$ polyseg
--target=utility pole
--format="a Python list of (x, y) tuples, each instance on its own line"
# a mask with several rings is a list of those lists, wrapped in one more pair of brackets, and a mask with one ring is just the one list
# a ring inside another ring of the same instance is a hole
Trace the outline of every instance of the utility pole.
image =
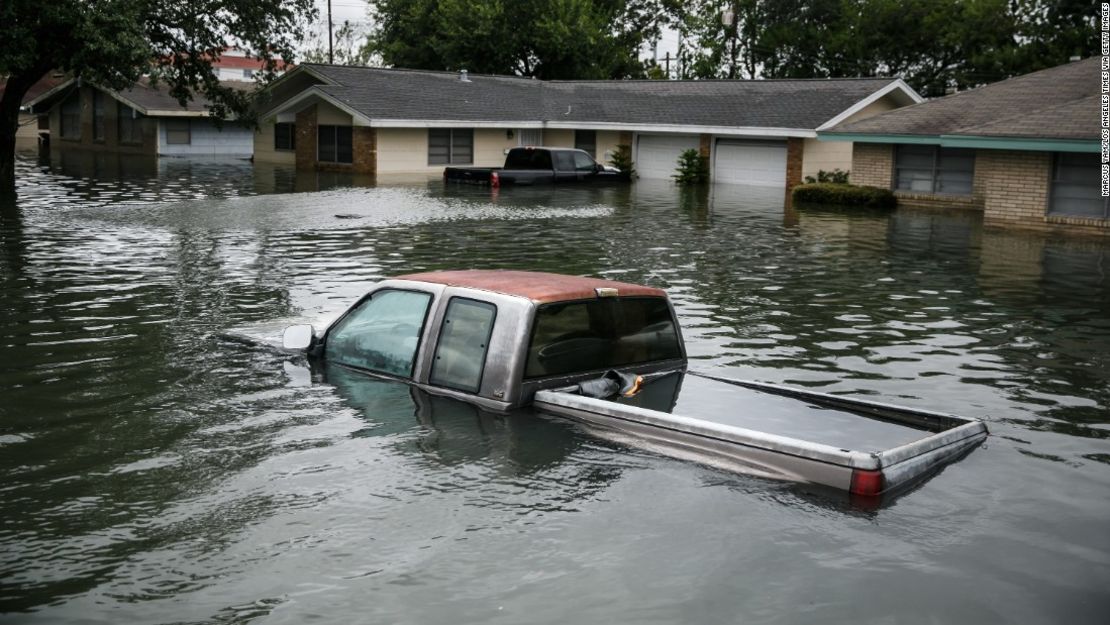
[(331, 0), (328, 0), (327, 4), (328, 24), (328, 54), (329, 64), (334, 64), (333, 42), (332, 25), (332, 19)]
[(667, 51), (664, 58), (666, 76), (667, 80), (671, 79), (670, 69), (671, 55), (669, 51)]

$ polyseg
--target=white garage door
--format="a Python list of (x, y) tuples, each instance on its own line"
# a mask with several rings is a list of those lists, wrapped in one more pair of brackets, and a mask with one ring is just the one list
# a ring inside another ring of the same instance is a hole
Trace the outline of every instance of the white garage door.
[(786, 170), (787, 154), (786, 143), (782, 141), (762, 141), (719, 139), (716, 145), (712, 178), (714, 182), (746, 185), (784, 187), (786, 182)]
[(637, 150), (635, 164), (636, 173), (642, 178), (655, 179), (670, 179), (676, 173), (677, 163), (680, 154), (687, 149), (699, 149), (699, 137), (695, 135), (639, 135), (637, 143)]

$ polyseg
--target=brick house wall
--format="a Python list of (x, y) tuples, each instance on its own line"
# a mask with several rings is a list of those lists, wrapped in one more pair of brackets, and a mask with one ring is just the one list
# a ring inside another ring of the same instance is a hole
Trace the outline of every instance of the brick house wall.
[(317, 106), (314, 104), (296, 113), (295, 122), (295, 156), (296, 168), (300, 170), (314, 170), (316, 166), (317, 134)]
[(893, 187), (893, 144), (874, 144), (854, 142), (853, 147), (851, 182), (857, 185), (872, 186), (889, 189)]
[(1029, 225), (1041, 225), (1045, 222), (1052, 165), (1052, 154), (1044, 152), (997, 150), (979, 150), (976, 159), (975, 186), (981, 190), (984, 201), (984, 220), (999, 222), (1019, 222)]

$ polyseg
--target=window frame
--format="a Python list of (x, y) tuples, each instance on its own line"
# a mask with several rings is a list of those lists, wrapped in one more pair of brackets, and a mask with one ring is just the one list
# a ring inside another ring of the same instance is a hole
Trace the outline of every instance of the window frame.
[(415, 381), (415, 375), (423, 346), (428, 321), (437, 305), (437, 295), (430, 291), (413, 288), (384, 287), (369, 292), (352, 305), (329, 325), (321, 341), (321, 352), (325, 360), (330, 360), (327, 355), (328, 347), (327, 343), (334, 329), (355, 311), (359, 309), (367, 300), (371, 300), (375, 295), (391, 291), (415, 293), (428, 296), (429, 300), (420, 326), (417, 335), (417, 343), (414, 349), (413, 361), (407, 376), (401, 376), (332, 360), (332, 364), (392, 379)]
[[(294, 122), (274, 122), (274, 151), (296, 151), (296, 126)], [(283, 147), (279, 145), (279, 127), (288, 128), (288, 147)]]
[[(187, 118), (169, 118), (164, 121), (165, 136), (167, 145), (191, 145), (191, 120)], [(171, 140), (171, 133), (179, 134), (185, 132), (185, 141)], [(181, 124), (184, 123), (184, 131), (179, 128), (171, 129), (171, 124)]]
[[(81, 117), (82, 107), (80, 90), (75, 90), (71, 95), (64, 99), (59, 107), (59, 135), (61, 139), (79, 141), (81, 138)], [(67, 126), (67, 117), (70, 123)]]
[(104, 99), (106, 95), (98, 90), (94, 90), (92, 94), (92, 138), (94, 142), (101, 143), (106, 142), (106, 116)]
[(538, 305), (532, 315), (531, 326), (528, 333), (528, 341), (523, 366), (522, 379), (524, 383), (529, 383), (554, 378), (565, 378), (591, 374), (601, 371), (607, 371), (611, 369), (646, 366), (673, 361), (685, 360), (687, 356), (684, 342), (681, 335), (681, 325), (676, 314), (672, 303), (667, 298), (644, 295), (633, 295), (611, 298), (618, 300), (662, 300), (666, 307), (675, 332), (675, 339), (678, 349), (678, 355), (672, 358), (667, 358), (615, 365), (610, 364), (594, 368), (562, 373), (546, 373), (539, 375), (529, 375), (528, 368), (528, 363), (539, 325), (538, 320), (541, 309), (550, 306), (573, 304), (586, 304), (599, 301), (599, 298), (590, 298), (552, 302)]
[[(429, 128), (427, 134), (426, 146), (427, 158), (427, 165), (432, 166), (445, 165), (449, 166), (456, 165), (473, 165), (474, 161), (474, 128)], [(447, 132), (447, 153), (445, 161), (440, 161), (438, 155), (434, 161), (431, 153), (433, 133), (443, 133)], [(464, 133), (469, 133), (469, 159), (465, 161), (456, 158), (456, 134), (461, 134)]]
[[(353, 143), (353, 126), (343, 125), (324, 124), (317, 126), (316, 157), (317, 162), (345, 165), (353, 165), (354, 148)], [(339, 160), (340, 156), (339, 129), (346, 129), (346, 132), (350, 134), (350, 160)], [(332, 151), (331, 158), (322, 158), (322, 154), (320, 140), (324, 129), (329, 129), (332, 133)]]
[[(1074, 181), (1059, 179), (1061, 164), (1066, 153), (1062, 152), (1053, 153), (1051, 169), (1049, 173), (1048, 195), (1045, 216), (1051, 218), (1104, 220), (1110, 220), (1110, 197), (1099, 196), (1102, 201), (1102, 216), (1080, 214), (1064, 212), (1056, 212), (1056, 183), (1070, 183), (1074, 185)], [(1092, 180), (1092, 186), (1098, 188), (1098, 180)], [(1095, 163), (1096, 172), (1100, 161), (1096, 158)]]
[[(141, 145), (143, 141), (143, 137), (140, 114), (133, 108), (121, 102), (117, 102), (117, 140), (120, 145)], [(128, 137), (124, 139), (124, 129), (125, 125), (130, 132)], [(126, 124), (123, 120), (126, 119)]]
[[(939, 145), (925, 144), (897, 144), (894, 146), (893, 163), (892, 190), (901, 192), (958, 197), (969, 197), (974, 195), (975, 181), (975, 173), (977, 154), (976, 150), (967, 148), (945, 148)], [(931, 188), (927, 191), (900, 187), (898, 182), (901, 178), (900, 172), (908, 170), (925, 171), (922, 167), (910, 167), (900, 166), (899, 152), (903, 148), (921, 148), (930, 150), (929, 184)], [(940, 183), (940, 174), (947, 172), (963, 172), (963, 170), (944, 167), (942, 161), (942, 154), (945, 150), (949, 151), (950, 158), (962, 155), (970, 156), (971, 166), (967, 171), (970, 176), (970, 183), (967, 192), (951, 192), (938, 190)]]
[[(490, 348), (490, 341), (493, 335), (499, 313), (499, 308), (496, 303), (471, 297), (459, 296), (452, 296), (447, 300), (436, 339), (435, 348), (432, 353), (432, 361), (428, 371), (428, 384), (435, 386), (471, 394), (477, 394), (481, 390)], [(453, 303), (457, 300), (466, 301), (491, 306), (493, 311), (485, 341), (485, 346), (479, 366), (479, 374), (477, 382), (474, 388), (465, 388), (445, 384), (434, 380), (439, 351), (441, 346), (447, 318)]]

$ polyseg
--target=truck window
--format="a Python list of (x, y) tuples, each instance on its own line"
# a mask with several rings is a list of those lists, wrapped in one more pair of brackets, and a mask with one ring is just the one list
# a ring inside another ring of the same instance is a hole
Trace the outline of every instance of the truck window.
[(479, 390), (490, 338), (496, 316), (496, 307), (490, 303), (455, 297), (450, 300), (444, 316), (430, 376), (430, 383), (441, 386), (474, 393)]
[(574, 154), (570, 152), (555, 152), (554, 155), (556, 167), (557, 171), (574, 171), (575, 167)]
[(682, 357), (677, 328), (666, 299), (653, 297), (601, 298), (593, 300), (543, 305), (537, 309), (525, 372), (525, 378), (532, 378), (597, 370)]
[(341, 319), (328, 333), (326, 339), (326, 356), (329, 361), (390, 375), (411, 378), (416, 354), (431, 299), (430, 293), (389, 289), (378, 291)]
[(509, 150), (504, 169), (537, 170), (552, 170), (551, 154), (547, 150), (525, 149), (517, 149)]
[(583, 152), (574, 152), (574, 162), (576, 170), (582, 172), (593, 172), (595, 169), (595, 161), (587, 154)]

